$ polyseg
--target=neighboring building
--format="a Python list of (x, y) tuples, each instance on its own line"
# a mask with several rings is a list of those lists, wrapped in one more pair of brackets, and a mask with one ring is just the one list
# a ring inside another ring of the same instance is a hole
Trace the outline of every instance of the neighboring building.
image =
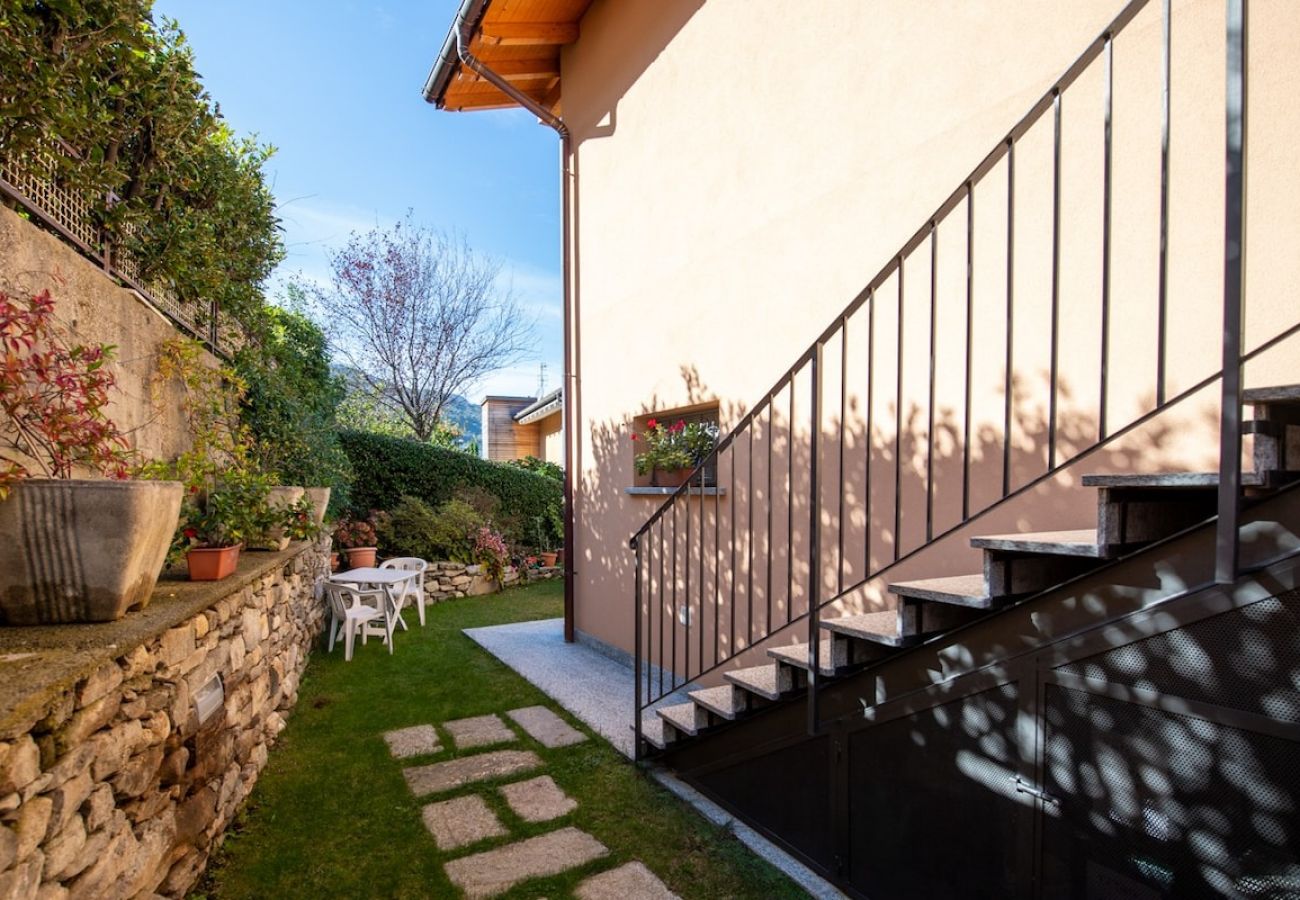
[[(1238, 887), (1268, 870), (1300, 878), (1295, 821), (1266, 842), (1237, 830), (1207, 857), (1187, 847), (1199, 801), (1168, 778), (1138, 797), (1140, 753), (1163, 766), (1196, 742), (1165, 719), (1123, 720), (1190, 705), (1221, 731), (1251, 692), (1287, 694), (1287, 758), (1297, 758), (1299, 651), (1276, 652), (1300, 601), (1283, 546), (1300, 547), (1300, 503), (1283, 493), (1248, 508), (1268, 537), (1238, 541), (1235, 455), (1242, 396), (1220, 370), (1243, 374), (1259, 422), (1246, 425), (1248, 479), (1278, 486), (1300, 467), (1300, 337), (1300, 187), (1292, 150), (1299, 142), (1300, 17), (1289, 0), (1251, 2), (1247, 61), (1249, 153), (1224, 148), (1240, 123), (1225, 97), (1225, 58), (1240, 0), (992, 0), (988, 2), (797, 0), (466, 0), (426, 86), (426, 97), (448, 111), (524, 106), (562, 134), (566, 300), (567, 470), (572, 476), (571, 623), (580, 637), (635, 656), (648, 669), (641, 705), (690, 680), (713, 692), (644, 726), (677, 770), (860, 896), (1004, 896), (1041, 890), (1049, 896), (1094, 896), (1093, 883), (1134, 897), (1212, 894), (1210, 868)], [(725, 438), (700, 487), (673, 494), (636, 483), (632, 434), (650, 417), (715, 415)], [(1279, 597), (1251, 663), (1228, 647), (1251, 641), (1248, 619), (1221, 620), (1221, 645), (1191, 622), (1252, 597)], [(1237, 701), (1169, 673), (1254, 673)], [(757, 706), (804, 693), (814, 647), (828, 683), (816, 697), (745, 719)], [(1293, 808), (1300, 803), (1296, 777), (1260, 761), (1259, 782)], [(1222, 597), (1208, 583), (1234, 581), (1233, 549), (1269, 569), (1265, 585), (1246, 579)], [(1227, 819), (1246, 822), (1261, 809), (1220, 778), (1203, 798), (1234, 796)], [(1198, 747), (1231, 768), (1264, 746), (1236, 756), (1222, 733)], [(1133, 658), (1058, 671), (1051, 666), (1120, 647)], [(1104, 563), (1077, 595), (1048, 590)], [(1250, 724), (1252, 743), (1282, 727), (1276, 713)], [(1249, 219), (1243, 225), (1238, 176), (1248, 162)], [(1102, 768), (1124, 759), (1124, 796)], [(690, 738), (734, 718), (747, 721), (693, 744)], [(1201, 522), (1177, 544), (1136, 550)], [(1195, 645), (1195, 664), (1157, 660)], [(1089, 742), (1089, 728), (1115, 733), (1106, 749)], [(1049, 770), (1049, 751), (1082, 775)], [(1050, 821), (1048, 787), (1067, 805)], [(773, 783), (804, 799), (768, 799)], [(977, 875), (998, 888), (962, 892)]]
[(482, 436), (481, 453), (483, 458), (496, 461), (516, 460), (530, 456), (563, 466), (564, 454), (562, 433), (563, 405), (560, 388), (540, 397), (487, 396), (482, 403)]

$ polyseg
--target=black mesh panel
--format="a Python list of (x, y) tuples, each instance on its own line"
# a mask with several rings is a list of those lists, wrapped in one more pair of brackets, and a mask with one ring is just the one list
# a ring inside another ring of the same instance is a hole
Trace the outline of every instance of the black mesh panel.
[(1165, 898), (1300, 898), (1300, 744), (1193, 718), (1051, 685), (1045, 688), (1045, 789), (1061, 803), (1047, 808), (1042, 831), (1042, 897), (1090, 900)]
[(858, 732), (849, 739), (850, 829), (850, 875), (853, 886), (873, 900), (905, 898), (1000, 898), (1013, 896), (1019, 807), (1014, 797), (1016, 688), (1010, 684)]
[(1060, 671), (1118, 684), (1149, 689), (1289, 721), (1300, 721), (1300, 593), (1292, 591), (1100, 654), (1059, 667)]

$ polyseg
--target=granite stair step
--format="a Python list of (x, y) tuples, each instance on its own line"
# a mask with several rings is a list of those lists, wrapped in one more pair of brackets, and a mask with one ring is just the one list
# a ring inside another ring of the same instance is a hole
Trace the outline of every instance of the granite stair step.
[(708, 712), (693, 702), (658, 707), (655, 711), (659, 718), (669, 726), (682, 734), (694, 737), (701, 731), (709, 727)]
[(910, 599), (985, 609), (994, 607), (1003, 598), (994, 598), (989, 595), (983, 573), (979, 573), (891, 583), (888, 590), (896, 595)]
[[(1176, 473), (1133, 473), (1111, 474), (1100, 473), (1084, 475), (1082, 481), (1083, 487), (1112, 488), (1159, 489), (1201, 489), (1212, 490), (1218, 488), (1219, 478), (1218, 472), (1180, 472)], [(1263, 486), (1264, 480), (1257, 472), (1242, 472), (1242, 486)]]
[(979, 549), (1019, 554), (1068, 556), (1098, 559), (1104, 559), (1113, 554), (1115, 548), (1097, 544), (1097, 533), (1095, 529), (1083, 529), (1045, 532), (978, 536), (971, 539), (971, 546)]
[(723, 677), (733, 685), (766, 700), (776, 701), (796, 692), (801, 688), (791, 669), (773, 664), (767, 664), (725, 672)]
[(720, 686), (688, 692), (692, 701), (714, 714), (726, 720), (733, 720), (749, 711), (749, 703), (746, 695), (732, 684), (725, 684)]
[(1263, 404), (1300, 404), (1300, 384), (1271, 386), (1242, 390), (1241, 398), (1243, 403), (1252, 405)]
[(676, 735), (670, 735), (663, 720), (656, 716), (642, 716), (642, 739), (660, 750), (665, 750), (676, 739)]
[[(902, 633), (899, 610), (885, 610), (876, 612), (842, 616), (823, 620), (820, 624), (823, 629), (850, 638), (890, 647), (903, 647), (915, 642), (915, 636)], [(836, 659), (835, 665), (841, 668), (855, 661), (850, 659)], [(823, 641), (822, 660), (824, 666), (827, 658)]]

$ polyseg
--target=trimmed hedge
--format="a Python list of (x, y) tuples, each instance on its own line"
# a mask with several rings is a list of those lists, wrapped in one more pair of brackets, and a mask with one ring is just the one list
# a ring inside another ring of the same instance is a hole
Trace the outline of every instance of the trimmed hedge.
[(463, 452), (439, 448), (411, 439), (354, 431), (341, 431), (339, 435), (341, 446), (351, 463), (354, 474), (351, 492), (351, 506), (358, 512), (394, 509), (403, 496), (417, 497), (435, 508), (451, 498), (455, 491), (462, 488), (482, 488), (499, 499), (501, 516), (516, 517), (525, 526), (536, 516), (546, 516), (549, 506), (562, 504), (562, 483), (521, 468), (483, 460)]

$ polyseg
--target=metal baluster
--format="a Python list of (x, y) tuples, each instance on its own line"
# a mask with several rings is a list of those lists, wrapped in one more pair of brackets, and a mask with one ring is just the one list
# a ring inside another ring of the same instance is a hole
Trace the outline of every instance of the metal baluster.
[(634, 669), (635, 683), (634, 691), (635, 695), (634, 702), (635, 715), (634, 724), (634, 758), (640, 759), (642, 751), (642, 658), (641, 635), (642, 568), (641, 547), (639, 539), (634, 538), (632, 542), (635, 556), (635, 591), (636, 607), (634, 624), (635, 665)]
[(685, 659), (683, 676), (685, 683), (691, 680), (690, 663), (691, 629), (693, 621), (690, 580), (691, 568), (691, 522), (692, 518), (689, 502), (690, 483), (688, 478), (685, 491), (677, 496), (682, 497), (685, 508), (684, 514), (686, 522), (685, 533), (685, 574), (684, 597), (686, 605), (686, 616), (684, 642), (684, 653)]
[(809, 534), (808, 633), (810, 664), (808, 679), (808, 732), (816, 735), (818, 728), (818, 694), (820, 666), (819, 611), (821, 578), (820, 459), (822, 440), (822, 400), (823, 344), (818, 340), (811, 361), (811, 379), (809, 495)]
[[(714, 664), (718, 664), (720, 645), (720, 611), (721, 599), (719, 581), (721, 565), (720, 526), (720, 482), (718, 470), (720, 463), (720, 454), (715, 450), (713, 455), (715, 468), (714, 481), (714, 496), (715, 500), (714, 523), (714, 603), (715, 610), (714, 633)], [(700, 504), (703, 508), (703, 497)]]
[(677, 558), (678, 535), (677, 530), (677, 504), (673, 503), (672, 508), (673, 539), (672, 546), (672, 596), (673, 600), (672, 611), (672, 668), (670, 680), (670, 691), (677, 688), (676, 656), (679, 625)]
[(874, 292), (869, 291), (867, 300), (868, 308), (868, 334), (866, 412), (866, 419), (864, 443), (864, 490), (865, 508), (864, 537), (864, 578), (871, 570), (872, 501), (871, 463), (874, 446), (873, 442), (874, 370), (875, 300)]
[(1015, 145), (1013, 139), (1008, 139), (1006, 155), (1007, 163), (1007, 198), (1006, 347), (1004, 386), (1003, 474), (1003, 484), (1002, 493), (1004, 497), (1010, 493), (1011, 458), (1011, 432), (1013, 397), (1014, 336), (1014, 225), (1015, 175), (1014, 160)]
[(1056, 463), (1058, 370), (1059, 366), (1059, 347), (1060, 247), (1061, 196), (1062, 99), (1060, 91), (1053, 93), (1053, 208), (1051, 301), (1048, 432), (1048, 470), (1054, 470)]
[(1101, 329), (1100, 341), (1101, 345), (1099, 404), (1099, 441), (1105, 440), (1107, 433), (1108, 377), (1109, 353), (1109, 328), (1111, 293), (1111, 251), (1113, 140), (1112, 130), (1113, 82), (1113, 36), (1107, 33), (1104, 42), (1104, 96), (1103, 215)]
[(659, 569), (660, 573), (659, 582), (659, 657), (658, 696), (663, 697), (664, 645), (664, 609), (667, 598), (665, 587), (665, 578), (664, 519), (660, 517), (659, 524)]
[(1168, 282), (1168, 245), (1170, 166), (1171, 88), (1171, 0), (1164, 0), (1162, 7), (1162, 96), (1160, 201), (1158, 280), (1157, 351), (1156, 407), (1164, 406), (1166, 394), (1166, 338)]
[(1239, 569), (1239, 533), (1241, 454), (1241, 333), (1244, 270), (1243, 257), (1247, 123), (1246, 36), (1247, 9), (1245, 0), (1227, 0), (1226, 45), (1226, 117), (1223, 345), (1218, 516), (1216, 535), (1216, 579), (1221, 585), (1235, 582)]
[(789, 408), (787, 450), (787, 554), (786, 558), (787, 580), (786, 606), (787, 610), (787, 625), (793, 620), (793, 546), (794, 504), (793, 488), (794, 460), (795, 384), (796, 372), (791, 372), (789, 384)]
[(937, 305), (937, 255), (938, 251), (936, 223), (931, 219), (930, 226), (930, 318), (928, 416), (927, 439), (926, 490), (926, 542), (933, 540), (933, 510), (934, 488), (933, 469), (936, 379)]
[(901, 484), (901, 438), (904, 425), (903, 404), (904, 307), (904, 258), (899, 255), (897, 265), (898, 281), (896, 375), (896, 421), (894, 455), (895, 461), (893, 559), (897, 562), (901, 553), (901, 513), (902, 507)]
[[(705, 583), (705, 466), (700, 464), (699, 469), (700, 486), (699, 493), (699, 576), (698, 580), (700, 621), (697, 625), (698, 651), (697, 663), (700, 673), (704, 671), (705, 624), (706, 620), (705, 605), (706, 588)], [(691, 489), (688, 478), (687, 492), (688, 496)]]
[(755, 417), (748, 427), (748, 451), (747, 455), (748, 477), (746, 484), (747, 538), (747, 638), (746, 647), (753, 646), (753, 566), (754, 562), (753, 509), (753, 489), (754, 485), (753, 468), (753, 452)]
[(731, 560), (730, 639), (729, 648), (731, 656), (736, 653), (736, 583), (738, 578), (736, 559), (736, 494), (735, 489), (736, 443), (733, 439), (730, 445), (729, 492), (729, 519)]
[(775, 429), (775, 392), (768, 397), (768, 418), (767, 439), (768, 449), (767, 472), (768, 485), (766, 506), (767, 510), (766, 553), (766, 608), (765, 629), (768, 635), (772, 633), (772, 578), (773, 556), (773, 509), (775, 504), (773, 494), (774, 485), (773, 472), (773, 448)]
[(966, 255), (966, 311), (965, 334), (965, 365), (963, 443), (962, 504), (962, 520), (969, 518), (969, 483), (970, 461), (972, 395), (973, 290), (974, 236), (974, 211), (973, 182), (966, 181), (967, 214)]
[(838, 508), (837, 531), (838, 546), (837, 555), (837, 594), (844, 591), (844, 568), (845, 556), (844, 547), (845, 525), (845, 486), (844, 482), (845, 468), (845, 447), (847, 396), (848, 316), (841, 316), (841, 351), (839, 445), (838, 466), (839, 471), (838, 488)]

